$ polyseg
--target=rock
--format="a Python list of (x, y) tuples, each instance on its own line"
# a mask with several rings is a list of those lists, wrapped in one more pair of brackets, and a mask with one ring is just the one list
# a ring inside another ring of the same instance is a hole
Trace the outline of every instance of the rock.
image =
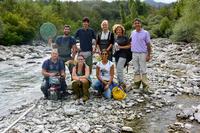
[(125, 126), (123, 127), (122, 128), (122, 132), (133, 133), (133, 129), (130, 127)]
[(73, 108), (68, 108), (64, 107), (64, 111), (65, 115), (70, 116), (76, 115), (80, 113), (77, 112), (79, 111)]
[(187, 123), (183, 126), (187, 129), (191, 129), (193, 126), (191, 124)]
[(84, 133), (88, 133), (91, 127), (90, 126), (88, 123), (83, 123), (79, 124), (79, 126), (80, 130)]
[(196, 122), (199, 122), (200, 124), (200, 112), (194, 114), (194, 119), (198, 121)]

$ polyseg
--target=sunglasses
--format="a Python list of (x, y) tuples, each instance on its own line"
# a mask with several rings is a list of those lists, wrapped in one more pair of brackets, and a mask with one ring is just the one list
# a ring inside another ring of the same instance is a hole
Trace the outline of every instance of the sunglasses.
[(109, 55), (106, 53), (102, 53), (102, 55)]
[(85, 60), (83, 59), (77, 59), (80, 60)]

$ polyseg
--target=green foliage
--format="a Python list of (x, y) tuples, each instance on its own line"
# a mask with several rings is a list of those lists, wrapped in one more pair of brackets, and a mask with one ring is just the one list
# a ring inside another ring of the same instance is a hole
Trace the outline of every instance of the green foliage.
[(126, 16), (124, 7), (121, 3), (120, 5), (120, 11), (121, 21), (122, 23), (126, 23)]
[(171, 33), (170, 26), (170, 20), (166, 17), (165, 17), (161, 20), (160, 25), (160, 32), (162, 37), (169, 37), (170, 33)]
[(185, 3), (183, 15), (178, 21), (175, 26), (173, 32), (175, 33), (170, 37), (176, 41), (180, 41), (191, 42), (199, 41), (200, 39), (199, 33), (200, 29), (200, 23), (199, 25), (200, 19), (200, 2), (199, 0), (195, 0), (189, 1), (191, 0), (186, 0), (184, 1)]
[(4, 29), (4, 33), (2, 39), (2, 43), (6, 45), (15, 45), (25, 43), (32, 39), (34, 35), (34, 30), (33, 28), (28, 26), (28, 20), (22, 17), (18, 14), (16, 14), (8, 13), (3, 16), (4, 25), (3, 23)]
[(82, 18), (87, 15), (90, 19), (90, 26), (96, 31), (100, 31), (101, 29), (100, 25), (102, 20), (107, 19), (111, 28), (115, 23), (122, 23), (126, 30), (126, 34), (129, 35), (133, 29), (132, 28), (132, 24), (133, 20), (137, 17), (142, 20), (143, 28), (149, 31), (152, 37), (167, 37), (171, 36), (174, 40), (179, 41), (185, 41), (189, 42), (194, 41), (200, 41), (200, 0), (180, 0), (173, 4), (160, 8), (151, 7), (151, 6), (139, 0), (135, 0), (121, 1), (117, 0), (109, 3), (101, 0), (87, 1), (74, 2), (70, 1), (46, 0), (5, 0), (0, 2), (0, 44), (7, 45), (17, 45), (25, 43), (30, 41), (33, 39), (40, 39), (39, 29), (42, 24), (46, 22), (51, 22), (56, 26), (58, 33), (56, 34), (63, 34), (63, 25), (67, 24), (71, 26), (71, 34), (73, 34), (78, 28), (82, 27)]
[(3, 23), (1, 19), (0, 20), (0, 41), (2, 39), (3, 33)]

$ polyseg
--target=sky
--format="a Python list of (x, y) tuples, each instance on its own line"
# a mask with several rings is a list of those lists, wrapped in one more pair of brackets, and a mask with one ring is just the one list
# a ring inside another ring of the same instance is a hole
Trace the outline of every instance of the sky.
[[(153, 0), (157, 2), (169, 3), (177, 1), (178, 0)], [(82, 1), (80, 0), (60, 0), (63, 1)], [(114, 0), (104, 0), (110, 2)], [(143, 1), (145, 0), (140, 0)]]
[[(174, 2), (178, 0), (155, 0), (153, 1), (158, 2), (169, 3)], [(143, 1), (145, 0), (140, 0)]]

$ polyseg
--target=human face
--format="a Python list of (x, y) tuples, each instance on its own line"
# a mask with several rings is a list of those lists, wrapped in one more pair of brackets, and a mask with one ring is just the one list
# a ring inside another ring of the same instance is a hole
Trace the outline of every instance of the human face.
[(84, 59), (82, 56), (78, 56), (77, 61), (78, 59), (78, 63), (83, 64), (85, 60)]
[(88, 29), (89, 25), (89, 22), (85, 21), (83, 23), (83, 27), (84, 29)]
[(139, 21), (134, 21), (133, 26), (135, 27), (136, 31), (140, 31), (141, 29), (141, 22)]
[(70, 28), (68, 27), (64, 27), (64, 35), (69, 35), (70, 31)]
[(105, 21), (102, 25), (102, 29), (103, 31), (107, 31), (108, 29), (108, 23), (106, 22)]
[(51, 56), (52, 60), (57, 60), (58, 58), (58, 52), (54, 51), (52, 51)]
[(123, 34), (123, 29), (121, 27), (117, 27), (116, 30), (117, 37), (118, 36), (122, 36)]
[(108, 56), (108, 53), (106, 52), (102, 52), (101, 55), (102, 60), (107, 60)]

